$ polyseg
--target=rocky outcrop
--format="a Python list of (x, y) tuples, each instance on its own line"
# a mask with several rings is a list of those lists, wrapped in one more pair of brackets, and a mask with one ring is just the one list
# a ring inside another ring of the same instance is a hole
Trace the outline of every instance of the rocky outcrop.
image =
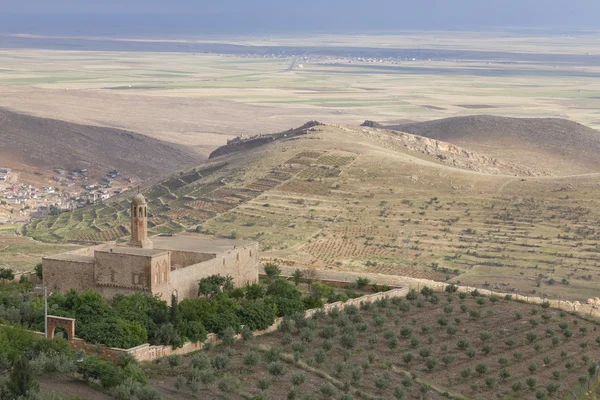
[(376, 129), (363, 128), (362, 132), (372, 140), (386, 146), (407, 150), (411, 152), (417, 152), (428, 156), (433, 157), (442, 163), (453, 167), (491, 174), (506, 174), (524, 176), (531, 176), (548, 175), (529, 168), (512, 162), (501, 160), (462, 148), (453, 144), (425, 137), (397, 131), (387, 131)]
[(324, 124), (317, 121), (311, 121), (301, 126), (301, 127), (278, 133), (257, 135), (250, 137), (241, 136), (228, 140), (226, 145), (217, 149), (210, 154), (209, 159), (213, 159), (213, 158), (234, 152), (255, 148), (274, 141), (278, 140), (307, 134), (313, 128)]

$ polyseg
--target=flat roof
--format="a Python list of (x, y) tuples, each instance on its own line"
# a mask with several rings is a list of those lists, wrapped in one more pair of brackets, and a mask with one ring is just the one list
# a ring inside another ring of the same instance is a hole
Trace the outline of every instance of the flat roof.
[(94, 263), (96, 259), (92, 256), (87, 256), (78, 254), (74, 254), (67, 252), (61, 253), (54, 255), (42, 257), (45, 259), (61, 261), (71, 261), (87, 263)]
[(154, 245), (154, 249), (195, 252), (212, 254), (213, 253), (220, 253), (234, 248), (235, 247), (242, 247), (254, 243), (251, 241), (232, 239), (227, 239), (204, 237), (184, 235), (175, 235), (171, 236), (154, 236), (150, 238)]
[(167, 251), (163, 249), (147, 249), (135, 247), (121, 246), (112, 246), (105, 249), (97, 250), (95, 251), (105, 253), (122, 254), (140, 256), (145, 256), (147, 257), (159, 255), (167, 253)]

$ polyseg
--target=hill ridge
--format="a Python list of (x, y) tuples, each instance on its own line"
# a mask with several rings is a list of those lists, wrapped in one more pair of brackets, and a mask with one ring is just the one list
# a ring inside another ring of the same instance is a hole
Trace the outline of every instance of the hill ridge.
[(560, 118), (519, 118), (488, 115), (471, 115), (467, 116), (452, 117), (423, 122), (399, 125), (383, 126), (385, 128), (444, 141), (509, 162), (514, 162), (545, 174), (556, 175), (570, 175), (600, 172), (600, 159), (596, 156), (600, 151), (600, 132), (573, 121)]
[(98, 177), (104, 175), (108, 169), (117, 169), (129, 176), (145, 179), (174, 172), (179, 169), (202, 161), (205, 157), (183, 146), (163, 141), (130, 131), (120, 129), (79, 124), (58, 120), (27, 115), (0, 108), (0, 140), (3, 144), (0, 148), (0, 158), (5, 163), (16, 165), (15, 170), (48, 170), (59, 167), (72, 169), (83, 167), (88, 168), (90, 177)]

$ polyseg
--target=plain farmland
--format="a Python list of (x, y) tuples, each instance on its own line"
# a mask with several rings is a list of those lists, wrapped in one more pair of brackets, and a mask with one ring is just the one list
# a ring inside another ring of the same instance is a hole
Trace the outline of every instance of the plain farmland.
[[(226, 137), (283, 130), (315, 118), (327, 122), (357, 124), (366, 119), (392, 122), (405, 119), (421, 121), (444, 117), (473, 114), (473, 108), (482, 107), (490, 114), (531, 117), (564, 117), (595, 127), (600, 126), (600, 115), (596, 108), (600, 101), (599, 66), (594, 52), (597, 48), (597, 36), (587, 33), (572, 37), (544, 37), (533, 34), (513, 33), (442, 32), (431, 34), (407, 32), (397, 35), (243, 38), (187, 38), (172, 42), (186, 47), (169, 48), (170, 41), (159, 42), (164, 51), (148, 52), (135, 44), (153, 40), (113, 39), (110, 43), (126, 43), (132, 51), (68, 51), (52, 48), (52, 38), (45, 39), (49, 44), (46, 49), (5, 49), (0, 51), (0, 83), (3, 93), (0, 105), (36, 115), (86, 124), (124, 128), (174, 142), (192, 145), (205, 153), (224, 143)], [(235, 52), (218, 54), (220, 47), (237, 46)], [(201, 51), (204, 45), (211, 45), (209, 53)]]

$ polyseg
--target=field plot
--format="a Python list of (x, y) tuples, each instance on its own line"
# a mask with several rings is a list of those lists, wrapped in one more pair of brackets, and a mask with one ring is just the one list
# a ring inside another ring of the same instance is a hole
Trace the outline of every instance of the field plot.
[(28, 271), (32, 270), (34, 266), (41, 262), (41, 257), (66, 251), (76, 250), (78, 246), (62, 244), (51, 244), (43, 243), (27, 238), (20, 236), (4, 234), (0, 234), (0, 268), (11, 268), (15, 271)]
[(470, 399), (504, 399), (561, 398), (580, 383), (596, 375), (599, 367), (593, 355), (600, 342), (598, 325), (567, 313), (495, 297), (450, 293), (437, 294), (413, 295), (410, 300), (397, 298), (326, 313), (318, 313), (310, 320), (300, 317), (286, 319), (278, 332), (189, 356), (180, 361), (167, 359), (147, 367), (148, 374), (156, 376), (151, 382), (169, 399), (182, 399), (197, 396), (204, 398), (249, 398), (256, 395), (271, 399), (292, 398), (316, 399), (337, 398), (408, 399), (412, 398), (443, 399), (443, 394), (462, 395)]

